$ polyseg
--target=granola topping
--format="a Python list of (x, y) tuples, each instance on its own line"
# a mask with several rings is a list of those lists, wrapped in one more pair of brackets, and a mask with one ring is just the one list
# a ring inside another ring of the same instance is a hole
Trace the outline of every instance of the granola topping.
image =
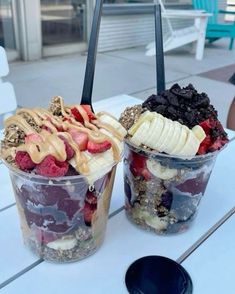
[(141, 114), (144, 110), (142, 106), (143, 105), (134, 105), (136, 106), (128, 107), (127, 107), (123, 113), (122, 113), (120, 118), (119, 121), (126, 130), (129, 130), (134, 123), (138, 120)]

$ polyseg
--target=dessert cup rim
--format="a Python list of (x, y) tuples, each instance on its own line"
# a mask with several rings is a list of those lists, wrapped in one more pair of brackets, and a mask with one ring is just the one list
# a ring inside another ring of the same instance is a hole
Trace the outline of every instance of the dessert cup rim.
[[(11, 172), (21, 177), (39, 181), (51, 181), (52, 183), (53, 184), (58, 185), (60, 181), (64, 184), (69, 181), (73, 181), (83, 179), (96, 174), (97, 173), (93, 173), (81, 174), (72, 176), (52, 177), (47, 177), (35, 174), (29, 173), (31, 172), (26, 172), (10, 165), (5, 159), (1, 159), (3, 163), (9, 170)], [(121, 153), (120, 160), (116, 161), (115, 161), (111, 164), (105, 166), (99, 171), (100, 177), (95, 180), (95, 181), (101, 178), (105, 175), (112, 170), (113, 167), (117, 166), (117, 165), (122, 159), (122, 155)]]
[(228, 143), (227, 143), (220, 148), (220, 149), (213, 152), (207, 153), (202, 155), (190, 156), (181, 156), (165, 154), (157, 151), (152, 151), (136, 145), (132, 143), (127, 139), (125, 137), (124, 142), (124, 144), (128, 145), (128, 147), (134, 151), (137, 149), (137, 150), (141, 151), (144, 156), (148, 155), (153, 157), (156, 156), (167, 159), (172, 159), (186, 161), (200, 161), (208, 160), (212, 158), (215, 158), (221, 151), (227, 147)]

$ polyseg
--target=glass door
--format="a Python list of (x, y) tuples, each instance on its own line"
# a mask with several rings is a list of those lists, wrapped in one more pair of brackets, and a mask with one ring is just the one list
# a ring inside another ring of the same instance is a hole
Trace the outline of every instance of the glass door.
[(0, 0), (0, 46), (4, 47), (7, 52), (8, 56), (8, 59), (14, 59), (18, 57), (17, 49), (16, 34), (16, 30), (15, 32), (16, 27), (15, 25), (16, 21), (15, 16), (15, 11), (14, 0)]
[(87, 9), (86, 0), (41, 0), (41, 17), (42, 39), (42, 45), (48, 47), (52, 46), (76, 44), (82, 44), (86, 43), (87, 35)]

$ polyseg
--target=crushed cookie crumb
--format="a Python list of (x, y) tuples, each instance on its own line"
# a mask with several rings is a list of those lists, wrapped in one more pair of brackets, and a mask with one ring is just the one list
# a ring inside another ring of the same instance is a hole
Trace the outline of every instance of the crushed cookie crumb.
[(127, 107), (123, 113), (122, 113), (120, 118), (119, 121), (126, 130), (129, 130), (132, 126), (139, 118), (142, 113), (143, 113), (144, 109), (143, 109), (141, 104), (137, 105), (135, 105), (131, 107)]

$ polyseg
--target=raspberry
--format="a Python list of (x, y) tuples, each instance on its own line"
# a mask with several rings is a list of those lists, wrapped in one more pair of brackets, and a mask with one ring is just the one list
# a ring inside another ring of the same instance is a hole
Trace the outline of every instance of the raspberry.
[(17, 151), (15, 158), (16, 163), (22, 171), (23, 170), (31, 170), (36, 166), (34, 162), (31, 159), (28, 153), (24, 151)]
[(47, 155), (36, 167), (36, 173), (43, 176), (50, 177), (58, 177), (63, 176), (67, 173), (68, 169), (68, 163), (59, 161), (53, 156), (51, 155)]
[(71, 146), (63, 136), (59, 136), (60, 139), (63, 140), (65, 146), (65, 150), (67, 155), (67, 160), (69, 160), (73, 157), (75, 152), (74, 151), (72, 147)]

